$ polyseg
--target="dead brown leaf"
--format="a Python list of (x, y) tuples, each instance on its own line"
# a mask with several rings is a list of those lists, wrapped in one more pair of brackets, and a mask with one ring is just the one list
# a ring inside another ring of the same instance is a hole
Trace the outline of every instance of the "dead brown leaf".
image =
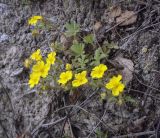
[(63, 46), (64, 50), (67, 50), (70, 46), (72, 42), (72, 36), (71, 38), (67, 38), (63, 33), (60, 38), (60, 41)]
[(126, 83), (126, 84), (130, 82), (131, 81), (133, 77), (134, 65), (132, 61), (128, 59), (121, 57), (117, 57), (115, 60), (122, 66), (125, 68), (121, 71), (123, 78), (123, 79)]
[(31, 138), (31, 134), (29, 132), (25, 132), (16, 137), (17, 138)]
[(121, 15), (121, 16), (116, 18), (116, 23), (120, 25), (118, 26), (125, 26), (130, 25), (136, 22), (137, 18), (137, 14), (136, 16), (135, 12), (126, 10), (127, 11), (124, 11)]
[(111, 18), (115, 18), (121, 15), (122, 11), (120, 6), (114, 6), (110, 8), (110, 9), (109, 17)]
[(102, 26), (101, 22), (96, 22), (94, 26), (94, 30), (97, 31), (102, 27)]
[(70, 138), (75, 138), (73, 134), (71, 129), (72, 129), (69, 121), (68, 120), (65, 124), (64, 129), (64, 135)]

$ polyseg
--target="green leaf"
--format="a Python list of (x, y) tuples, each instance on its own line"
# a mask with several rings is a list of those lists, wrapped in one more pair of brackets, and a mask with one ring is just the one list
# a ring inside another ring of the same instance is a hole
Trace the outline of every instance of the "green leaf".
[(72, 46), (71, 47), (71, 51), (75, 53), (73, 54), (76, 54), (78, 56), (82, 55), (84, 52), (84, 44), (82, 43), (74, 42)]
[(126, 102), (130, 102), (131, 104), (136, 105), (137, 104), (136, 100), (129, 96), (126, 96), (124, 97)]
[(112, 48), (113, 49), (119, 49), (119, 47), (114, 43), (113, 42), (109, 43), (106, 41), (105, 40), (102, 46), (102, 49), (106, 56), (107, 59)]
[(117, 102), (117, 98), (112, 96), (110, 96), (108, 100), (110, 102), (115, 102), (113, 103)]
[(106, 44), (106, 45), (108, 49), (119, 49), (119, 47), (113, 42), (109, 43)]
[(50, 46), (54, 51), (59, 52), (64, 51), (64, 47), (59, 43), (57, 41), (53, 43), (52, 42)]
[(74, 59), (73, 58), (72, 63), (76, 69), (76, 71), (81, 71), (85, 69), (86, 69), (86, 65), (87, 65), (89, 61), (87, 55), (85, 55), (84, 53), (82, 54)]
[(94, 40), (94, 35), (92, 34), (90, 34), (84, 37), (84, 42), (87, 44), (92, 44)]
[(119, 49), (119, 47), (113, 42), (109, 43), (106, 41), (104, 41), (103, 45), (103, 49), (107, 48), (106, 49), (106, 50), (109, 49)]
[(67, 30), (66, 29), (65, 35), (69, 37), (73, 36), (77, 36), (76, 35), (80, 30), (80, 26), (74, 22), (70, 22), (72, 23), (67, 23), (65, 26)]
[(94, 60), (92, 64), (98, 65), (99, 64), (100, 64), (101, 59), (105, 58), (106, 56), (103, 51), (102, 48), (99, 47), (95, 52), (94, 57), (95, 62)]
[(107, 133), (105, 133), (99, 130), (96, 130), (96, 134), (97, 138), (107, 138), (107, 136), (108, 138)]

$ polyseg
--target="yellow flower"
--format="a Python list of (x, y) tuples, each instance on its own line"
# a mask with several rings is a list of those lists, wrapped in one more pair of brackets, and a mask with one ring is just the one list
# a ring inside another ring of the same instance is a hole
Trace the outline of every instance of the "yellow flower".
[(64, 85), (69, 81), (71, 80), (73, 75), (72, 72), (73, 71), (65, 71), (67, 72), (62, 72), (60, 75), (60, 79), (58, 81), (59, 83)]
[(87, 72), (85, 71), (82, 72), (77, 74), (75, 74), (75, 80), (72, 81), (72, 86), (74, 87), (78, 87), (88, 82), (87, 77), (86, 79)]
[(47, 63), (50, 64), (54, 64), (55, 62), (55, 58), (56, 60), (55, 55), (56, 57), (56, 52), (50, 52), (48, 55), (48, 56), (46, 60)]
[(44, 78), (47, 76), (50, 69), (50, 64), (46, 64), (42, 61), (38, 61), (33, 67), (32, 70), (34, 73), (39, 74), (39, 76), (43, 77)]
[(34, 73), (33, 71), (30, 75), (30, 78), (28, 83), (30, 87), (31, 88), (32, 88), (39, 83), (40, 78), (39, 74)]
[(93, 78), (97, 78), (98, 79), (103, 77), (104, 73), (107, 69), (107, 66), (103, 64), (101, 64), (97, 66), (92, 69), (91, 76)]
[(65, 69), (67, 70), (71, 70), (72, 69), (72, 65), (68, 63), (67, 62)]
[(110, 90), (112, 90), (112, 92), (113, 96), (117, 96), (121, 93), (122, 93), (125, 87), (125, 85), (121, 82), (122, 76), (120, 75), (116, 76), (118, 77), (114, 76), (110, 79), (109, 83), (107, 83), (105, 87)]
[(38, 50), (33, 53), (32, 54), (30, 58), (33, 60), (34, 60), (38, 61), (42, 59), (41, 52), (39, 48)]
[(39, 20), (42, 20), (44, 18), (41, 16), (32, 16), (28, 21), (29, 26), (30, 25), (34, 25), (35, 26)]

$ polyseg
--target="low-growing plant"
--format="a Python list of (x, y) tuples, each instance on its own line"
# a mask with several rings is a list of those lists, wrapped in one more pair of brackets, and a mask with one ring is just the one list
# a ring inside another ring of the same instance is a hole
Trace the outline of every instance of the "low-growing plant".
[(35, 15), (37, 16), (33, 16), (28, 20), (28, 24), (31, 28), (32, 34), (34, 36), (39, 35), (42, 30), (46, 30), (51, 28), (51, 25), (48, 20), (47, 21), (44, 17), (37, 15), (39, 16)]
[[(94, 35), (92, 33), (85, 36), (80, 36), (80, 26), (74, 22), (65, 24), (66, 30), (64, 34), (67, 38), (72, 38), (71, 46), (65, 51), (61, 43), (57, 42), (52, 43), (50, 47), (52, 51), (48, 53), (47, 57), (42, 57), (40, 48), (31, 54), (30, 58), (26, 59), (25, 64), (27, 68), (31, 67), (31, 71), (28, 83), (31, 89), (36, 86), (42, 90), (55, 89), (55, 90), (62, 89), (65, 91), (69, 91), (73, 93), (77, 88), (82, 87), (90, 87), (94, 89), (100, 88), (98, 89), (103, 91), (99, 93), (101, 101), (107, 98), (111, 101), (116, 101), (120, 106), (125, 100), (123, 99), (128, 99), (133, 102), (132, 99), (124, 98), (125, 96), (123, 93), (125, 86), (123, 79), (121, 74), (115, 74), (108, 72), (108, 67), (103, 61), (108, 58), (108, 54), (112, 48), (118, 48), (111, 44), (106, 44), (96, 49), (91, 48), (88, 52), (87, 49), (89, 47), (95, 47), (96, 44)], [(29, 19), (29, 24), (34, 26), (36, 30), (41, 29), (41, 28), (38, 24), (40, 20), (43, 26), (43, 16), (35, 16)], [(69, 58), (65, 58), (65, 52), (69, 54)], [(64, 57), (67, 61), (63, 61)]]
[(30, 5), (31, 4), (31, 0), (20, 0), (20, 3), (23, 5)]
[(95, 133), (97, 138), (108, 138), (107, 133), (105, 133), (97, 129)]

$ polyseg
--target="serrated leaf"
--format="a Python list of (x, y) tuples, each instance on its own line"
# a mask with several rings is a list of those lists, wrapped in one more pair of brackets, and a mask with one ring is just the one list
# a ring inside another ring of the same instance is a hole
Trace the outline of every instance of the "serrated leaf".
[(51, 50), (52, 49), (55, 51), (60, 52), (64, 50), (64, 49), (61, 44), (56, 41), (55, 43), (51, 43), (50, 48), (51, 46)]
[(110, 98), (109, 96), (109, 101), (112, 102), (116, 102), (117, 101), (116, 97), (111, 96)]
[(81, 62), (81, 58), (76, 59), (79, 61), (77, 62)]
[(74, 63), (75, 66), (76, 64), (76, 68), (77, 72), (79, 70), (84, 70), (86, 66), (86, 65), (89, 61), (87, 58), (87, 57), (84, 53), (82, 54), (77, 58), (74, 59), (72, 63)]
[(74, 22), (70, 23), (67, 23), (65, 26), (67, 30), (66, 29), (65, 35), (69, 37), (74, 36), (80, 31), (80, 26)]
[(85, 58), (84, 63), (88, 63), (89, 61), (90, 60), (86, 59)]
[(133, 98), (129, 96), (125, 96), (125, 101), (128, 102), (133, 103), (131, 104), (136, 104), (136, 102)]
[(99, 130), (96, 130), (96, 134), (97, 138), (107, 138), (107, 134)]
[(76, 54), (78, 56), (83, 54), (84, 50), (84, 45), (85, 44), (76, 42), (72, 44), (74, 45), (71, 46), (71, 51), (75, 53), (73, 54)]
[(92, 44), (94, 40), (94, 35), (92, 34), (90, 34), (84, 37), (84, 42), (87, 44)]
[[(107, 56), (103, 53), (102, 48), (99, 47), (95, 52), (94, 57), (95, 62), (94, 60), (95, 65), (96, 65), (100, 64), (100, 60), (106, 57)], [(93, 64), (93, 63), (92, 62), (92, 64)]]
[(119, 47), (114, 43), (112, 42), (107, 44), (107, 48), (112, 49), (119, 49)]

